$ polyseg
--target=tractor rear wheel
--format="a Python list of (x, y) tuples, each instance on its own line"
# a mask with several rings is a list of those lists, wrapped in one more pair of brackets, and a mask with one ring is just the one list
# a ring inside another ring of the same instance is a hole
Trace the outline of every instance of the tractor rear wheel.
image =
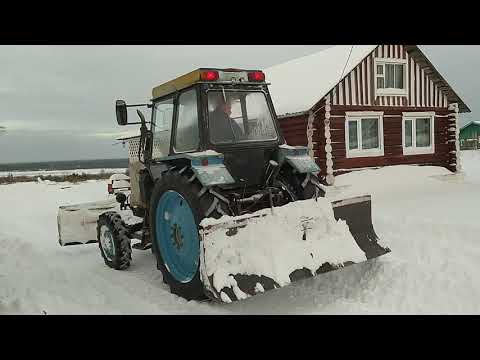
[(150, 218), (152, 242), (152, 249), (157, 259), (157, 267), (162, 273), (164, 282), (169, 286), (171, 292), (188, 300), (202, 300), (206, 298), (203, 285), (200, 276), (200, 241), (198, 226), (204, 217), (220, 217), (224, 206), (212, 194), (205, 190), (190, 172), (190, 170), (182, 174), (172, 172), (164, 175), (154, 186), (150, 203)]
[(131, 258), (131, 240), (128, 235), (129, 231), (126, 225), (119, 214), (115, 212), (107, 212), (100, 215), (97, 224), (97, 238), (102, 256), (106, 265), (117, 270), (124, 270), (130, 266)]

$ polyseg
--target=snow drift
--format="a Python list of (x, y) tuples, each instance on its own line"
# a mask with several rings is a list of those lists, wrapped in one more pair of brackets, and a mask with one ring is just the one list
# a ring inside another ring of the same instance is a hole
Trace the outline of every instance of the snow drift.
[(464, 174), (454, 175), (445, 169), (436, 167), (398, 166), (355, 172), (337, 177), (336, 185), (327, 192), (329, 199), (346, 197), (350, 194), (372, 194), (372, 210), (374, 227), (380, 238), (392, 249), (392, 253), (374, 260), (350, 266), (273, 291), (228, 305), (188, 302), (170, 293), (155, 265), (155, 259), (150, 252), (134, 251), (132, 266), (126, 271), (115, 271), (104, 266), (97, 244), (81, 246), (60, 247), (57, 241), (56, 217), (58, 206), (99, 200), (105, 197), (106, 185), (104, 181), (90, 181), (79, 184), (39, 183), (23, 183), (0, 186), (0, 314), (103, 314), (480, 314), (480, 251), (478, 214), (480, 191), (480, 151), (462, 151)]

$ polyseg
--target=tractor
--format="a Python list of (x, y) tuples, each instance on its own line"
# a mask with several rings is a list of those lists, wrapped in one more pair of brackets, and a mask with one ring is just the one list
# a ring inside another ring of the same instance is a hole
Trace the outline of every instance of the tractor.
[[(205, 255), (207, 238), (219, 233), (228, 240), (240, 235), (251, 221), (261, 222), (277, 210), (305, 202), (325, 202), (326, 185), (321, 170), (309, 153), (307, 147), (288, 145), (282, 135), (264, 73), (258, 70), (201, 68), (153, 88), (151, 101), (146, 104), (128, 104), (123, 100), (116, 100), (115, 109), (118, 126), (140, 125), (140, 135), (130, 142), (130, 159), (129, 164), (130, 192), (116, 194), (114, 199), (95, 205), (61, 207), (58, 218), (60, 243), (64, 245), (75, 243), (98, 242), (101, 254), (107, 266), (119, 270), (128, 269), (132, 260), (132, 239), (139, 239), (133, 248), (150, 251), (155, 255), (157, 265), (172, 293), (189, 300), (211, 299), (226, 302), (239, 300), (283, 285), (268, 276), (247, 270), (226, 275), (235, 283), (233, 287), (223, 286), (206, 270), (210, 265)], [(370, 195), (330, 203), (335, 219), (345, 221), (355, 243), (367, 260), (388, 253), (389, 249), (380, 245), (372, 225)], [(307, 271), (303, 266), (291, 273), (290, 280), (294, 281), (349, 265), (353, 261), (345, 261), (340, 264), (324, 264), (315, 271)], [(152, 110), (150, 120), (137, 108), (138, 121), (128, 121), (128, 108), (146, 107)], [(90, 229), (88, 236), (82, 236), (79, 226), (74, 230), (69, 226), (79, 221)], [(315, 222), (315, 214), (304, 214), (307, 221)], [(303, 227), (303, 242), (308, 229), (313, 229), (312, 224)]]

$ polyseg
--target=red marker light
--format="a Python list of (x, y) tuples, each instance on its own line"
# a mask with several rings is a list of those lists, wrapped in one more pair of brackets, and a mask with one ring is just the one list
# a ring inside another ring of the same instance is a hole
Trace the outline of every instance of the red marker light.
[(205, 158), (201, 160), (202, 167), (203, 166), (208, 166), (209, 162), (208, 163), (208, 158)]
[(214, 81), (218, 80), (219, 76), (219, 75), (218, 71), (203, 71), (205, 72), (201, 72), (201, 80), (206, 81)]
[(249, 81), (256, 82), (260, 82), (265, 80), (265, 75), (264, 73), (260, 71), (255, 71), (257, 72), (252, 72), (248, 73), (248, 77)]

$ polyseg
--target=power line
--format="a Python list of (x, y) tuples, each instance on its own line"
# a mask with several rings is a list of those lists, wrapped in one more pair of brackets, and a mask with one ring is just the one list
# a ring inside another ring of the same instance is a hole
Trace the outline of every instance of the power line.
[(341, 81), (345, 70), (351, 56), (351, 55), (354, 45), (352, 45), (350, 49), (350, 51), (348, 57), (346, 61), (340, 77), (338, 82), (340, 82)]
[[(345, 63), (340, 77), (337, 83), (339, 83), (342, 79), (347, 65), (351, 56), (353, 49), (354, 45), (353, 44), (350, 48), (349, 54)], [(325, 107), (325, 105), (315, 111), (312, 115), (315, 115), (317, 112)], [(333, 91), (335, 93), (336, 89), (334, 86)]]

